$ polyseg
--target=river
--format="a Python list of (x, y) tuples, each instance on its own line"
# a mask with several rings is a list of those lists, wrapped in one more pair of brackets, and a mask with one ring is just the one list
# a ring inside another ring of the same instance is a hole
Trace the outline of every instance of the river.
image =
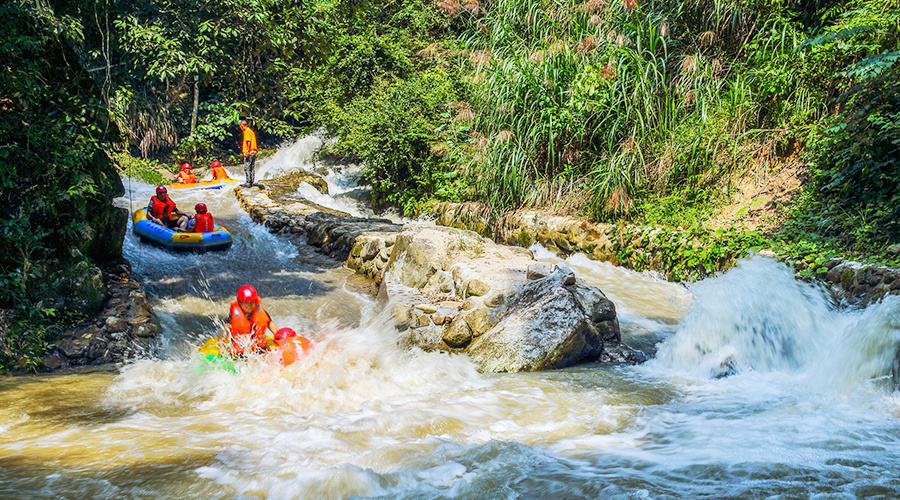
[[(153, 355), (111, 371), (83, 371), (45, 376), (0, 378), (0, 499), (235, 498), (303, 499), (352, 498), (899, 498), (900, 491), (900, 397), (891, 386), (890, 367), (900, 340), (900, 301), (895, 297), (864, 309), (837, 308), (820, 289), (794, 280), (790, 269), (772, 260), (751, 257), (723, 275), (685, 287), (574, 255), (565, 260), (581, 279), (600, 287), (617, 306), (625, 342), (655, 355), (640, 366), (583, 365), (553, 372), (481, 375), (464, 357), (397, 349), (387, 316), (374, 300), (348, 286), (349, 269), (254, 224), (228, 190), (177, 194), (175, 201), (188, 210), (203, 200), (219, 222), (230, 229), (236, 242), (228, 252), (179, 255), (137, 243), (129, 228), (123, 247), (163, 324), (163, 342)], [(317, 342), (310, 354), (284, 369), (254, 358), (238, 365), (237, 372), (203, 369), (194, 346), (220, 328), (237, 286), (253, 283), (276, 323), (305, 333)], [(306, 137), (260, 163), (261, 180), (287, 168), (307, 167), (316, 141)], [(365, 215), (348, 193), (359, 192), (347, 176), (334, 171), (327, 177), (337, 197), (315, 201)], [(126, 178), (127, 194), (116, 203), (133, 210), (146, 204), (154, 187)], [(552, 263), (559, 258), (536, 246), (535, 256)]]

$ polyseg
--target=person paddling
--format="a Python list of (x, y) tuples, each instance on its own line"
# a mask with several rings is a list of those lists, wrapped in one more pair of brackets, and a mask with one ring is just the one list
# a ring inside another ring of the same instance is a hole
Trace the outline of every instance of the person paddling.
[(226, 346), (233, 355), (243, 356), (249, 353), (265, 351), (267, 347), (265, 331), (270, 330), (273, 334), (277, 332), (278, 328), (263, 308), (257, 292), (252, 285), (242, 285), (237, 292), (237, 300), (232, 302), (230, 306), (228, 324), (223, 327), (220, 339), (221, 343)]
[(214, 221), (212, 215), (208, 213), (208, 209), (204, 203), (199, 203), (195, 205), (195, 214), (188, 223), (189, 230), (198, 233), (213, 231), (214, 229)]
[(192, 168), (190, 164), (186, 163), (181, 166), (181, 170), (178, 177), (178, 182), (184, 184), (193, 184), (197, 182), (195, 175), (192, 172)]
[(274, 341), (276, 350), (273, 354), (275, 359), (283, 366), (287, 366), (291, 364), (313, 347), (312, 344), (307, 338), (300, 336), (291, 328), (280, 328), (274, 335)]
[(210, 168), (212, 172), (212, 180), (226, 180), (230, 179), (227, 173), (219, 161), (215, 160), (210, 164)]
[[(177, 208), (176, 204), (167, 194), (167, 188), (159, 185), (156, 189), (156, 195), (151, 197), (147, 210), (149, 220), (158, 224), (164, 225), (170, 229), (177, 229), (185, 230), (189, 219), (186, 213)], [(179, 216), (176, 218), (172, 214)]]

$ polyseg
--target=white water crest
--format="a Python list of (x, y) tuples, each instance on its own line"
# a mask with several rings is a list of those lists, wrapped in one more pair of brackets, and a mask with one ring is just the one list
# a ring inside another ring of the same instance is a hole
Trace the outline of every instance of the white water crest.
[[(258, 161), (257, 176), (259, 180), (271, 179), (293, 171), (303, 171), (321, 176), (326, 182), (328, 187), (328, 194), (323, 194), (310, 184), (304, 182), (297, 188), (296, 196), (313, 202), (319, 205), (348, 213), (354, 216), (367, 217), (375, 217), (374, 213), (368, 204), (371, 198), (369, 187), (360, 185), (364, 168), (362, 164), (336, 165), (327, 164), (316, 160), (317, 155), (324, 146), (328, 145), (331, 141), (324, 139), (321, 133), (301, 137), (291, 142), (287, 142), (279, 148), (277, 152), (271, 156)], [(398, 222), (403, 220), (395, 210), (378, 216)]]
[(739, 262), (737, 266), (719, 277), (705, 280), (690, 288), (695, 300), (675, 333), (660, 346), (654, 365), (664, 366), (683, 375), (705, 377), (756, 372), (784, 374), (816, 391), (846, 392), (868, 381), (888, 386), (900, 343), (900, 297), (892, 296), (863, 310), (838, 308), (823, 289), (796, 279), (789, 267), (770, 259), (758, 257)]

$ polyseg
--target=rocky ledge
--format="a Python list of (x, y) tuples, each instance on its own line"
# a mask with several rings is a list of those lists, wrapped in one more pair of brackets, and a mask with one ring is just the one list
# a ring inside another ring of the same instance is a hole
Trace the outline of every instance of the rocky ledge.
[(582, 283), (568, 267), (537, 262), (527, 249), (497, 244), (470, 231), (420, 224), (399, 225), (384, 219), (357, 218), (300, 201), (282, 205), (270, 198), (265, 189), (238, 187), (234, 193), (252, 218), (274, 233), (304, 235), (308, 244), (331, 256), (344, 261), (346, 266), (374, 280), (379, 286), (378, 296), (392, 312), (399, 332), (398, 342), (406, 346), (468, 355), (483, 371), (506, 372), (560, 368), (591, 360), (618, 362), (642, 362), (643, 356), (620, 345), (619, 327), (614, 305), (598, 288)]
[[(509, 213), (497, 219), (482, 203), (469, 202), (465, 203), (441, 203), (434, 206), (432, 214), (439, 225), (469, 229), (503, 243), (527, 247), (536, 242), (551, 251), (564, 255), (581, 253), (594, 260), (604, 261), (638, 270), (653, 270), (672, 279), (668, 271), (672, 266), (671, 258), (677, 248), (698, 248), (702, 244), (686, 231), (673, 232), (667, 240), (662, 240), (657, 228), (639, 226), (618, 226), (614, 224), (591, 223), (584, 219), (567, 216), (558, 216), (535, 209), (525, 209)], [(900, 270), (881, 266), (876, 266), (840, 259), (832, 259), (816, 268), (816, 280), (829, 286), (836, 299), (855, 305), (867, 305), (880, 300), (888, 295), (900, 295)], [(745, 256), (745, 249), (736, 247), (723, 254), (712, 273), (729, 269), (738, 258)], [(759, 254), (785, 262), (797, 272), (810, 270), (812, 263), (805, 260), (793, 261), (786, 256), (763, 250)], [(891, 254), (900, 254), (900, 244), (885, 249)], [(702, 277), (711, 273), (698, 267), (694, 277)]]
[(134, 358), (146, 356), (152, 351), (161, 329), (159, 320), (151, 310), (145, 294), (140, 285), (132, 276), (130, 264), (124, 259), (103, 269), (104, 281), (106, 285), (106, 298), (100, 313), (62, 334), (61, 339), (51, 346), (43, 361), (45, 368), (51, 370), (82, 366), (93, 366), (122, 363)]

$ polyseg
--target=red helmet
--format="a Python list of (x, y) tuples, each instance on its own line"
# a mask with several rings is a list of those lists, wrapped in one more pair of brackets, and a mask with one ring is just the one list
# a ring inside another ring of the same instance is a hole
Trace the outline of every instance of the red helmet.
[(186, 163), (181, 166), (182, 171), (183, 170), (189, 170), (192, 168), (190, 164)]
[(198, 213), (207, 213), (207, 208), (205, 204), (203, 203), (199, 203), (195, 205), (195, 211)]
[(220, 168), (221, 166), (221, 164), (218, 160), (214, 161), (210, 164), (210, 168)]
[(279, 340), (283, 339), (297, 336), (296, 332), (290, 328), (280, 328), (274, 335), (274, 340)]
[(243, 302), (253, 302), (258, 300), (258, 296), (257, 292), (253, 286), (247, 285), (242, 285), (237, 291), (237, 300)]
[(167, 192), (167, 188), (164, 186), (158, 186), (156, 189), (156, 191), (157, 195), (162, 194), (166, 194)]

